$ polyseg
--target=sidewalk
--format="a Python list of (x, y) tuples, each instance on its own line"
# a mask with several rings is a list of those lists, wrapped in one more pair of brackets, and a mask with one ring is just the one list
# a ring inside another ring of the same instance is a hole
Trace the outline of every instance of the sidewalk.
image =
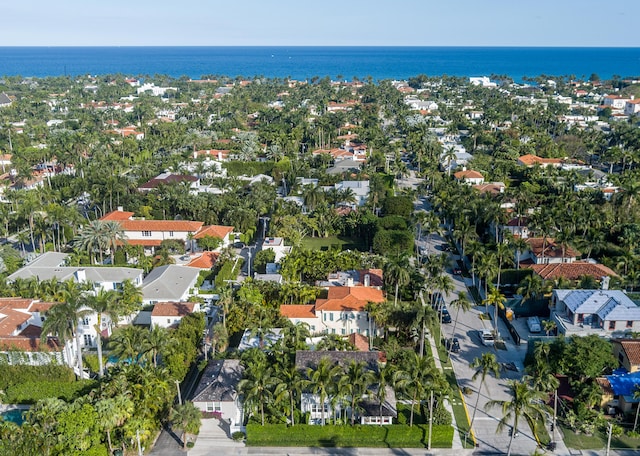
[[(451, 403), (452, 397), (449, 400), (444, 402), (445, 409), (451, 414), (454, 431), (452, 443), (452, 450), (461, 450), (464, 448), (461, 441), (460, 436), (460, 431), (456, 422)], [(436, 368), (443, 372), (442, 362), (441, 364), (436, 343), (434, 339), (430, 333), (427, 337), (428, 337), (429, 342), (433, 355)], [(450, 365), (445, 369), (453, 369)]]

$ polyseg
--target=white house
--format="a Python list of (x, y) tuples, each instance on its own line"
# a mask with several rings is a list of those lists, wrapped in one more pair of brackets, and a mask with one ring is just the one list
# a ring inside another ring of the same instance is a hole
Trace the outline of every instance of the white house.
[(484, 176), (480, 172), (472, 170), (463, 170), (455, 173), (454, 172), (454, 176), (457, 181), (463, 182), (470, 185), (479, 185), (484, 183)]
[(227, 359), (223, 360), (211, 360), (205, 369), (193, 395), (192, 401), (199, 410), (206, 414), (216, 414), (219, 418), (221, 425), (228, 427), (230, 433), (244, 430), (243, 423), (244, 419), (242, 403), (237, 388), (243, 373), (243, 368), (238, 359)]
[(603, 99), (603, 105), (609, 107), (613, 109), (621, 109), (619, 110), (625, 109), (625, 103), (631, 100), (618, 95), (606, 95)]
[(597, 334), (604, 337), (622, 337), (626, 334), (640, 330), (640, 307), (634, 302), (621, 290), (572, 290), (561, 289), (553, 291), (551, 317), (556, 323), (559, 332), (567, 336), (572, 335), (580, 335)]
[(370, 303), (381, 303), (385, 301), (384, 293), (377, 288), (366, 287), (330, 286), (328, 290), (326, 299), (317, 299), (315, 304), (309, 305), (280, 305), (280, 311), (281, 315), (288, 318), (293, 324), (303, 323), (308, 324), (311, 334), (332, 334), (347, 335), (355, 333), (367, 336), (378, 333), (375, 325), (365, 308)]
[(573, 263), (580, 255), (581, 253), (566, 245), (564, 247), (556, 242), (554, 238), (534, 238), (528, 237), (526, 241), (528, 245), (528, 251), (520, 259), (524, 262), (529, 261), (534, 264), (567, 263)]
[[(352, 361), (364, 363), (365, 369), (376, 374), (379, 370), (378, 362), (380, 353), (376, 351), (296, 351), (295, 367), (305, 374), (308, 369), (315, 369), (323, 358), (329, 359), (331, 363), (346, 369)], [(397, 416), (397, 405), (394, 392), (392, 388), (385, 389), (386, 395), (385, 400), (382, 406), (382, 421), (380, 421), (380, 403), (377, 399), (366, 396), (356, 399), (358, 403), (358, 410), (356, 410), (357, 421), (361, 424), (382, 424), (387, 425), (392, 424), (393, 418)], [(325, 422), (338, 417), (345, 412), (350, 416), (351, 410), (350, 406), (345, 406), (340, 403), (334, 403), (332, 395), (325, 398), (324, 404), (320, 404), (320, 396), (305, 389), (301, 395), (301, 412), (310, 414), (309, 424), (321, 424), (324, 416)], [(377, 385), (370, 385), (375, 392)]]
[(291, 252), (292, 247), (284, 245), (284, 239), (280, 237), (268, 237), (264, 239), (261, 250), (265, 250), (269, 249), (275, 251), (275, 258), (274, 262), (278, 263), (287, 255)]
[(99, 219), (105, 221), (117, 221), (122, 227), (128, 245), (140, 245), (152, 249), (161, 245), (163, 240), (174, 240), (181, 241), (186, 243), (192, 239), (198, 239), (208, 235), (222, 239), (222, 247), (228, 246), (230, 242), (229, 234), (233, 231), (233, 227), (229, 227), (213, 225), (205, 226), (203, 222), (197, 221), (173, 220), (153, 220), (137, 219), (133, 217), (134, 213), (123, 211), (121, 207), (111, 212)]
[(10, 365), (19, 364), (37, 365), (52, 364), (66, 364), (73, 368), (76, 361), (77, 348), (74, 340), (70, 341), (61, 341), (55, 337), (47, 337), (45, 342), (41, 340), (41, 329), (46, 316), (46, 312), (56, 303), (47, 303), (28, 298), (0, 298), (0, 365), (5, 363)]
[(152, 95), (157, 96), (164, 96), (168, 90), (177, 91), (177, 88), (173, 87), (159, 87), (152, 83), (146, 83), (136, 88), (136, 90), (138, 95), (147, 92), (151, 92)]
[(637, 115), (640, 111), (640, 99), (636, 99), (638, 100), (632, 98), (631, 100), (627, 101), (626, 101), (624, 109), (624, 114), (628, 116), (630, 116)]

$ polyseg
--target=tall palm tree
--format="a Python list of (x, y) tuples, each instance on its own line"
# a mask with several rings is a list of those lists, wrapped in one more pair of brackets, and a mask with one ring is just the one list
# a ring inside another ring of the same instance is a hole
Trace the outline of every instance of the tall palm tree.
[(256, 363), (247, 368), (245, 378), (239, 382), (238, 389), (244, 397), (244, 401), (251, 409), (259, 409), (261, 417), (261, 423), (264, 427), (265, 419), (264, 406), (270, 401), (272, 393), (272, 389), (277, 380), (273, 375), (273, 370), (264, 363)]
[(168, 331), (164, 328), (155, 324), (149, 331), (145, 333), (145, 347), (154, 367), (157, 367), (158, 363), (158, 356), (163, 350), (169, 346), (170, 342)]
[(366, 366), (364, 362), (360, 362), (352, 361), (349, 365), (344, 378), (346, 382), (346, 390), (351, 401), (351, 425), (353, 426), (355, 422), (356, 408), (357, 404), (370, 389), (370, 387), (374, 380), (374, 374)]
[(511, 434), (507, 451), (507, 456), (511, 456), (511, 450), (514, 436), (517, 432), (520, 419), (524, 417), (537, 442), (537, 422), (545, 420), (545, 415), (548, 411), (548, 407), (543, 402), (545, 393), (535, 390), (530, 385), (525, 382), (516, 380), (511, 380), (507, 383), (509, 392), (511, 396), (511, 400), (492, 400), (487, 403), (486, 408), (489, 409), (497, 406), (501, 408), (503, 417), (498, 423), (497, 432), (501, 432), (511, 421)]
[(295, 426), (295, 420), (296, 400), (300, 397), (301, 391), (302, 379), (300, 371), (296, 367), (295, 365), (290, 365), (276, 372), (275, 376), (277, 379), (274, 390), (274, 394), (276, 402), (288, 402), (287, 406), (290, 417), (290, 422), (291, 426)]
[(117, 319), (118, 315), (117, 302), (118, 296), (117, 291), (101, 289), (95, 295), (87, 294), (84, 298), (84, 305), (93, 311), (97, 314), (97, 323), (95, 326), (97, 337), (97, 345), (99, 369), (99, 375), (101, 378), (104, 374), (104, 370), (102, 354), (102, 324), (104, 316), (108, 316), (110, 320)]
[(125, 244), (127, 239), (123, 228), (121, 224), (116, 221), (109, 220), (103, 222), (102, 229), (106, 244), (111, 252), (111, 264), (115, 266), (115, 252), (119, 243)]
[(174, 426), (182, 430), (182, 434), (181, 439), (183, 443), (183, 448), (186, 449), (187, 445), (186, 437), (187, 433), (196, 434), (200, 430), (202, 414), (200, 410), (190, 401), (186, 401), (185, 403), (176, 405), (171, 411), (169, 419)]
[(493, 373), (496, 378), (500, 378), (500, 366), (494, 353), (484, 352), (482, 356), (476, 358), (470, 363), (470, 367), (477, 370), (472, 377), (472, 381), (475, 381), (479, 376), (481, 380), (478, 388), (476, 400), (470, 426), (472, 430), (477, 410), (483, 384), (484, 384), (487, 373)]
[(52, 307), (47, 314), (47, 318), (43, 325), (42, 332), (43, 338), (50, 334), (57, 334), (64, 338), (68, 336), (69, 329), (75, 337), (76, 345), (77, 364), (79, 371), (79, 375), (82, 376), (83, 370), (83, 364), (79, 328), (79, 321), (91, 312), (84, 304), (82, 286), (76, 282), (70, 281), (65, 282), (65, 287), (62, 293), (63, 302)]
[(409, 265), (408, 260), (406, 256), (401, 256), (389, 261), (385, 266), (385, 271), (384, 276), (395, 286), (394, 299), (394, 306), (397, 306), (398, 296), (400, 286), (403, 286), (409, 282), (410, 278), (409, 269), (408, 271)]
[[(452, 337), (455, 337), (459, 314), (460, 310), (467, 312), (472, 308), (472, 304), (470, 301), (466, 292), (459, 292), (457, 298), (450, 303), (450, 307), (456, 309), (456, 311), (452, 333)], [(449, 357), (454, 344), (450, 344), (448, 352)]]
[(395, 372), (394, 377), (394, 386), (405, 393), (409, 398), (411, 402), (410, 421), (410, 428), (413, 424), (414, 410), (416, 404), (421, 402), (424, 398), (427, 391), (444, 389), (446, 383), (440, 371), (436, 369), (431, 357), (421, 357), (415, 353), (404, 366)]
[(219, 298), (216, 304), (219, 306), (222, 312), (222, 323), (224, 328), (226, 328), (226, 318), (228, 314), (233, 303), (233, 288), (230, 286), (225, 286), (220, 290), (219, 295), (218, 293)]
[(100, 220), (95, 220), (88, 223), (83, 229), (79, 236), (74, 240), (74, 244), (79, 248), (87, 251), (90, 258), (95, 258), (93, 253), (97, 252), (99, 256), (100, 264), (103, 264), (103, 252), (109, 245), (109, 240), (106, 235), (104, 227), (105, 222)]
[(498, 288), (491, 286), (486, 297), (483, 302), (487, 308), (490, 305), (494, 305), (494, 333), (497, 338), (498, 334), (498, 330), (497, 328), (498, 322), (497, 320), (498, 316), (498, 309), (505, 306), (504, 305), (506, 302), (506, 297), (500, 292)]
[(138, 364), (142, 354), (147, 351), (146, 342), (146, 335), (147, 329), (137, 326), (124, 326), (116, 330), (110, 340), (109, 344), (112, 354), (121, 360), (133, 364)]
[(335, 393), (335, 389), (342, 372), (341, 367), (333, 364), (331, 360), (327, 357), (323, 357), (315, 368), (307, 368), (307, 376), (308, 380), (304, 383), (306, 387), (310, 387), (314, 394), (319, 395), (321, 412), (321, 422), (323, 427), (325, 424), (325, 404), (330, 396)]

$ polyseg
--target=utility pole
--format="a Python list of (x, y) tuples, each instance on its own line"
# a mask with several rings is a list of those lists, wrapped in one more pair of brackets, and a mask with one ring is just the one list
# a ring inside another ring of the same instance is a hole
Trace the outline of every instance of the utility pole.
[(138, 456), (143, 456), (143, 453), (141, 445), (139, 430), (136, 430), (136, 435), (138, 450)]
[(552, 426), (552, 436), (551, 438), (552, 442), (555, 442), (556, 429), (557, 423), (557, 388), (554, 393), (554, 406)]
[(608, 426), (608, 436), (606, 450), (605, 456), (609, 456), (610, 452), (610, 448), (612, 433), (612, 423), (609, 423)]
[(431, 450), (432, 427), (433, 423), (433, 399), (434, 401), (433, 388), (430, 393), (429, 412), (429, 422), (428, 441), (428, 445), (427, 450)]

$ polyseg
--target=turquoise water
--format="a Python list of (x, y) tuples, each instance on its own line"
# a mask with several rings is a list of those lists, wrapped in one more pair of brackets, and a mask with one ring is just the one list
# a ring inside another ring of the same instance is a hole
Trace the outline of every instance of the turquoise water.
[(253, 76), (305, 79), (328, 76), (333, 79), (344, 78), (402, 79), (421, 74), (433, 75), (474, 76), (505, 74), (519, 81), (523, 76), (554, 75), (574, 75), (587, 78), (594, 72), (604, 79), (613, 76), (640, 76), (640, 48), (552, 48), (530, 47), (0, 47), (0, 75), (17, 75), (38, 77), (86, 74), (111, 74), (144, 75), (165, 74), (176, 77), (185, 76), (199, 79), (202, 75)]
[(14, 409), (15, 410), (11, 410), (1, 413), (0, 414), (4, 420), (13, 422), (19, 425), (21, 425), (24, 421), (24, 415), (25, 411), (24, 410)]

